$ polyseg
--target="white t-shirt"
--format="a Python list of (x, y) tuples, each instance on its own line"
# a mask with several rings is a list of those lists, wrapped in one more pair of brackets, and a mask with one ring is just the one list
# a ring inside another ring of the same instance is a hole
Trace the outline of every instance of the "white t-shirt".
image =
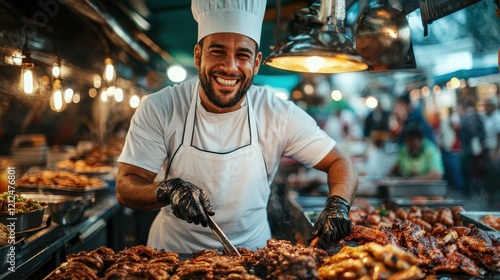
[(497, 141), (497, 134), (500, 133), (500, 113), (498, 110), (494, 110), (491, 115), (489, 115), (483, 114), (483, 119), (485, 131), (485, 146), (490, 150), (495, 150), (498, 144)]
[[(221, 114), (208, 113), (201, 105), (197, 106), (195, 130), (193, 140), (193, 146), (214, 152), (228, 152), (248, 143), (250, 138), (248, 134), (247, 107), (246, 102), (252, 102), (256, 117), (259, 142), (265, 160), (269, 182), (273, 180), (282, 157), (290, 157), (302, 163), (307, 167), (312, 167), (319, 163), (337, 143), (319, 128), (315, 120), (293, 102), (280, 99), (270, 87), (251, 86), (240, 109), (233, 112)], [(172, 87), (167, 87), (145, 98), (133, 116), (122, 152), (118, 159), (119, 162), (135, 165), (155, 173), (159, 172), (163, 163), (173, 156), (177, 148), (181, 145), (186, 117), (193, 94), (198, 94), (197, 80), (191, 80)]]

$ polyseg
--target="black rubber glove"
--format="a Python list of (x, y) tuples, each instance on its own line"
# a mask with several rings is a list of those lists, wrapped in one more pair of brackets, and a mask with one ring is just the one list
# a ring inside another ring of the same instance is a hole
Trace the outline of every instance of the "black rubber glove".
[(310, 242), (317, 237), (319, 238), (317, 246), (324, 249), (329, 249), (337, 242), (349, 234), (352, 229), (352, 224), (348, 215), (350, 207), (348, 202), (343, 198), (335, 195), (329, 197), (326, 201), (324, 209), (318, 217), (314, 225), (314, 231)]
[(200, 224), (205, 227), (208, 225), (207, 214), (213, 216), (215, 213), (207, 195), (203, 190), (191, 183), (178, 178), (173, 178), (162, 182), (158, 185), (157, 192), (157, 201), (171, 206), (174, 215), (178, 218), (184, 220), (189, 223)]

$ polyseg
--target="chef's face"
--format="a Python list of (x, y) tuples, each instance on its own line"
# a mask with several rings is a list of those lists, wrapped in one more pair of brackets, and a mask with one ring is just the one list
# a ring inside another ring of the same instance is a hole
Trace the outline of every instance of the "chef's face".
[(203, 104), (208, 109), (217, 112), (234, 110), (238, 108), (241, 103), (242, 99), (251, 85), (254, 77), (258, 71), (262, 57), (262, 53), (258, 51), (256, 43), (251, 39), (243, 35), (232, 33), (217, 33), (206, 36), (200, 43), (196, 45), (194, 51), (195, 65), (199, 70), (199, 75), (202, 92), (208, 100), (209, 104)]

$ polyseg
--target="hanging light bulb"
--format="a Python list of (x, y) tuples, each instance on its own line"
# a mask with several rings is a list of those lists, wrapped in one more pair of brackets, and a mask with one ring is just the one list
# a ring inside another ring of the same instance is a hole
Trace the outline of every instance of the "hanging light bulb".
[(62, 91), (62, 81), (59, 79), (55, 79), (53, 83), (53, 93), (50, 99), (50, 107), (53, 111), (58, 112), (65, 110), (66, 106), (66, 102), (64, 101), (64, 97)]
[(115, 80), (116, 76), (115, 68), (114, 68), (112, 59), (109, 57), (108, 57), (104, 59), (105, 65), (104, 78), (107, 82), (111, 82)]
[(61, 69), (58, 63), (54, 63), (52, 70), (52, 74), (54, 78), (60, 78), (61, 73)]
[(122, 102), (124, 97), (123, 90), (120, 88), (116, 88), (116, 90), (114, 92), (114, 97), (115, 101), (120, 102)]
[(71, 103), (73, 99), (74, 92), (73, 89), (69, 88), (67, 88), (64, 92), (64, 99), (66, 103)]
[(23, 53), (21, 76), (21, 83), (20, 83), (22, 91), (27, 94), (33, 94), (35, 85), (34, 80), (35, 82), (34, 73), (34, 65), (33, 61), (31, 57), (31, 54), (26, 42), (23, 47), (22, 53)]

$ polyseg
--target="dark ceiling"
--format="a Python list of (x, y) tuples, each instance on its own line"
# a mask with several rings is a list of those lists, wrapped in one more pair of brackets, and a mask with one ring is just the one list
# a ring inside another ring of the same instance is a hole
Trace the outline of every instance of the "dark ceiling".
[[(151, 91), (172, 83), (166, 78), (165, 71), (168, 66), (177, 63), (188, 69), (188, 73), (195, 75), (192, 54), (197, 35), (197, 27), (191, 13), (190, 0), (167, 1), (163, 0), (110, 0), (106, 1), (92, 0), (64, 0), (40, 1), (36, 0), (14, 1), (0, 0), (0, 51), (5, 55), (21, 49), (26, 37), (36, 59), (49, 66), (52, 60), (59, 59), (79, 77), (67, 75), (67, 79), (88, 82), (94, 73), (102, 73), (104, 56), (111, 55), (117, 63), (119, 76)], [(428, 27), (428, 33), (425, 37), (417, 0), (395, 0), (388, 2), (397, 9), (407, 9), (410, 21), (411, 35), (416, 57), (417, 67), (414, 71), (426, 72), (435, 65), (434, 57), (418, 57), (419, 53), (436, 53), (438, 49), (447, 48), (446, 53), (467, 51), (480, 58), (497, 51), (500, 44), (499, 18), (495, 14), (498, 2), (490, 0), (467, 0), (457, 1), (435, 0), (442, 3), (464, 3), (464, 7), (459, 7), (460, 12), (452, 13), (434, 21)], [(276, 1), (269, 0), (263, 26), (261, 47), (264, 57), (268, 57), (276, 41)], [(307, 0), (281, 0), (279, 35), (281, 40), (286, 40), (289, 34), (290, 22), (298, 9), (310, 7), (315, 1)], [(362, 11), (376, 4), (375, 0), (346, 0), (347, 13), (346, 24), (346, 33), (352, 40), (357, 20)], [(266, 66), (262, 66), (259, 75), (264, 77), (269, 76), (296, 81), (297, 73), (279, 70)], [(484, 68), (484, 62), (474, 62), (477, 68)], [(458, 42), (467, 42), (467, 46), (461, 46)], [(382, 75), (391, 76), (392, 71)]]

